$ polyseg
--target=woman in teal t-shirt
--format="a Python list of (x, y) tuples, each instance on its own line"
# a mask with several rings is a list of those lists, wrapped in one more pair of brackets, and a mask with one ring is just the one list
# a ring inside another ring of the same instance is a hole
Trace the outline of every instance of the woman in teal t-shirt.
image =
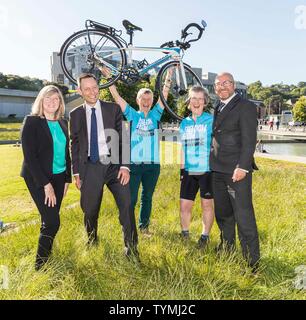
[(198, 248), (204, 249), (208, 243), (209, 239), (209, 235), (214, 221), (213, 196), (209, 158), (211, 146), (211, 141), (213, 121), (213, 116), (209, 113), (204, 111), (209, 101), (209, 94), (203, 87), (195, 86), (189, 89), (188, 107), (191, 112), (190, 116), (183, 119), (180, 125), (180, 137), (182, 148), (181, 171), (180, 206), (180, 210), (181, 226), (182, 230), (181, 235), (183, 239), (189, 239), (189, 230), (191, 219), (192, 208), (198, 192), (200, 189), (200, 193), (202, 212), (202, 222), (203, 226), (202, 233), (198, 241)]
[[(163, 102), (159, 99), (156, 105), (152, 108), (153, 104), (153, 92), (147, 88), (143, 88), (139, 90), (136, 101), (139, 107), (139, 112), (127, 103), (120, 95), (117, 90), (115, 85), (108, 87), (114, 99), (119, 105), (124, 115), (131, 124), (131, 164), (130, 168), (131, 172), (130, 182), (131, 198), (131, 204), (134, 211), (137, 202), (139, 189), (141, 183), (142, 187), (139, 221), (139, 228), (142, 233), (148, 236), (151, 235), (148, 228), (150, 223), (150, 219), (152, 207), (152, 198), (160, 174), (158, 130), (159, 124), (164, 108)], [(166, 77), (165, 84), (163, 88), (163, 96), (167, 99), (168, 94), (171, 82), (172, 71), (169, 71)]]

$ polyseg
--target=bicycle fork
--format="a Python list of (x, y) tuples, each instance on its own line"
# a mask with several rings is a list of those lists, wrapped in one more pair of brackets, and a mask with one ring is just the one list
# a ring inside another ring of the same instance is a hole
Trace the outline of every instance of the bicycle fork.
[[(179, 89), (179, 94), (182, 95), (186, 94), (187, 92), (188, 87), (187, 82), (186, 74), (185, 73), (183, 61), (180, 58), (179, 60), (179, 68), (176, 68), (176, 76), (177, 82)], [(181, 81), (180, 72), (181, 74), (183, 83), (183, 86), (181, 86)]]

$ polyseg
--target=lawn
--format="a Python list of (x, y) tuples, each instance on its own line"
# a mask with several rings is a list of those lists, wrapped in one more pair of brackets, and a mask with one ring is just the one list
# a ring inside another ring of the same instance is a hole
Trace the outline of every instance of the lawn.
[[(61, 229), (55, 241), (53, 256), (45, 272), (34, 272), (33, 267), (39, 231), (38, 215), (19, 173), (22, 157), (21, 149), (13, 146), (0, 146), (0, 218), (6, 222), (15, 222), (21, 227), (19, 231), (0, 237), (0, 265), (9, 266), (10, 282), (9, 290), (0, 290), (0, 299), (165, 299), (306, 299), (306, 291), (296, 289), (293, 283), (296, 278), (295, 269), (299, 266), (306, 264), (306, 166), (264, 159), (256, 159), (260, 170), (254, 176), (254, 201), (258, 224), (262, 255), (261, 270), (257, 277), (252, 276), (243, 261), (239, 247), (237, 251), (229, 256), (215, 256), (214, 247), (218, 244), (219, 234), (216, 223), (212, 231), (210, 247), (206, 253), (196, 250), (196, 242), (201, 232), (201, 224), (199, 200), (195, 205), (191, 231), (191, 241), (183, 244), (178, 236), (180, 230), (179, 219), (179, 169), (178, 164), (163, 164), (161, 174), (154, 197), (152, 224), (153, 238), (140, 237), (139, 249), (142, 261), (140, 265), (126, 261), (122, 253), (122, 237), (116, 208), (112, 196), (106, 190), (99, 220), (99, 247), (89, 249), (85, 247), (86, 237), (83, 226), (83, 215), (78, 204), (79, 192), (72, 185), (63, 204)], [(164, 151), (169, 152), (172, 144), (164, 144), (162, 158), (165, 163)]]
[(20, 129), (22, 125), (22, 123), (0, 123), (0, 141), (7, 140), (19, 140), (20, 138)]

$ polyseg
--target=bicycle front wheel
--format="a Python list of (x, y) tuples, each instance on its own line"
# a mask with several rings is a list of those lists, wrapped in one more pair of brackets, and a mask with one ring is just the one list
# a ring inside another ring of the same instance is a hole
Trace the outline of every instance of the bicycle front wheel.
[[(191, 87), (195, 85), (203, 86), (201, 80), (195, 73), (188, 65), (184, 64), (184, 73), (186, 78), (187, 86), (185, 84), (183, 78), (182, 71), (180, 66), (180, 62), (176, 61), (171, 61), (163, 66), (160, 71), (157, 77), (156, 86), (156, 91), (158, 91), (161, 99), (166, 109), (174, 118), (178, 120), (182, 120), (186, 111), (187, 106), (186, 101), (188, 97), (188, 92)], [(171, 82), (167, 99), (165, 97), (163, 94), (163, 89), (164, 85), (169, 86), (169, 82), (166, 82), (166, 78), (170, 69), (172, 69), (171, 76)]]
[[(84, 30), (76, 33), (66, 40), (61, 49), (60, 56), (62, 69), (67, 78), (73, 83), (77, 85), (77, 79), (80, 74), (85, 73), (90, 73), (95, 75), (98, 80), (100, 88), (106, 88), (116, 82), (120, 77), (122, 68), (126, 63), (126, 54), (121, 44), (117, 39), (102, 31), (98, 30)], [(101, 74), (96, 61), (93, 57), (95, 57), (111, 70), (111, 77), (106, 78)]]

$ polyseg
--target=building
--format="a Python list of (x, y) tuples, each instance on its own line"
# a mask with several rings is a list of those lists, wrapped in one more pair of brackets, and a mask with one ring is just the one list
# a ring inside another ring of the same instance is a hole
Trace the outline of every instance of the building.
[(0, 117), (3, 118), (11, 117), (22, 118), (29, 114), (31, 110), (32, 105), (36, 98), (38, 94), (38, 92), (27, 91), (19, 90), (6, 89), (0, 88)]

